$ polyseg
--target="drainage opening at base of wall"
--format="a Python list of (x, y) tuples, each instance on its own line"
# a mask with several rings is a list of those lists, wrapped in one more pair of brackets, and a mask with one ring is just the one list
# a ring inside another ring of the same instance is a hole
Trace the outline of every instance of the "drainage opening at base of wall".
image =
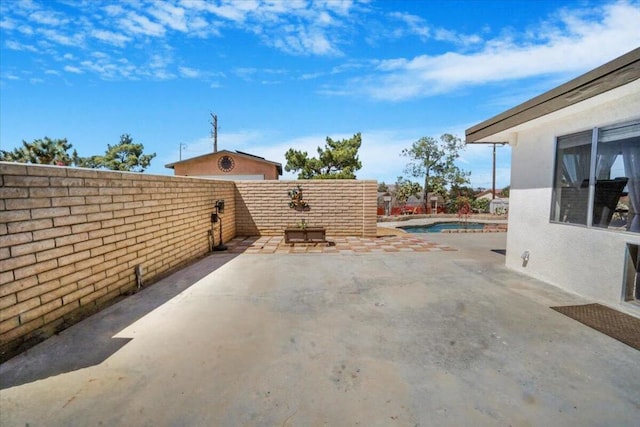
[(640, 245), (632, 244), (627, 244), (625, 267), (623, 297), (625, 301), (640, 301)]

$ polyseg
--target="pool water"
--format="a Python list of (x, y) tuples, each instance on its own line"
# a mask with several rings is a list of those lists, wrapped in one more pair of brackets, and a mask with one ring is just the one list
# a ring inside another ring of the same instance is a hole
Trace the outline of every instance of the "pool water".
[(485, 224), (481, 223), (470, 223), (448, 222), (441, 223), (437, 223), (428, 225), (416, 226), (410, 226), (398, 227), (410, 233), (435, 233), (440, 232), (443, 230), (454, 230), (465, 229), (480, 230), (484, 228)]

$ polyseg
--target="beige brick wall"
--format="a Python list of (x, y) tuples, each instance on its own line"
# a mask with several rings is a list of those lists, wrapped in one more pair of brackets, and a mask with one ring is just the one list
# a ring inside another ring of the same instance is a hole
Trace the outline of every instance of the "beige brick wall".
[[(304, 219), (309, 226), (324, 226), (329, 236), (376, 236), (376, 226), (377, 182), (372, 180), (309, 180), (307, 181), (236, 181), (236, 229), (238, 235), (282, 235), (284, 227), (294, 226)], [(297, 187), (301, 185), (304, 200), (309, 204), (310, 208), (307, 212), (300, 212), (290, 208), (288, 191)]]
[[(57, 167), (0, 163), (0, 358), (24, 344), (55, 332), (72, 317), (95, 311), (101, 306), (136, 287), (135, 267), (141, 264), (147, 282), (208, 252), (210, 220), (215, 200), (226, 199), (222, 236), (226, 242), (235, 236), (234, 186), (232, 182)], [(216, 224), (215, 239), (219, 232)]]
[[(223, 238), (225, 242), (238, 235), (281, 235), (285, 227), (294, 225), (304, 218), (310, 226), (325, 226), (329, 236), (376, 236), (376, 182), (348, 180), (313, 181), (216, 181), (186, 177), (164, 176), (61, 167), (0, 163), (0, 360), (58, 331), (136, 288), (135, 266), (142, 265), (145, 283), (152, 282), (162, 275), (209, 252), (210, 217), (216, 200), (224, 199)], [(302, 185), (304, 198), (310, 205), (309, 212), (298, 212), (289, 208), (287, 191)], [(214, 236), (218, 245), (219, 228), (215, 223)]]

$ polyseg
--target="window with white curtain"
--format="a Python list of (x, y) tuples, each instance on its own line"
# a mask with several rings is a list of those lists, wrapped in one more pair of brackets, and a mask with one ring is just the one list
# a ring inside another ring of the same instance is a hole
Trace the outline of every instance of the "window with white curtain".
[(556, 160), (556, 170), (554, 190), (555, 202), (552, 208), (552, 221), (583, 225), (587, 225), (588, 187), (591, 160), (592, 132), (588, 131), (561, 137), (557, 139)]
[(556, 141), (556, 165), (551, 213), (551, 221), (593, 227), (640, 233), (640, 122), (612, 126), (560, 137)]

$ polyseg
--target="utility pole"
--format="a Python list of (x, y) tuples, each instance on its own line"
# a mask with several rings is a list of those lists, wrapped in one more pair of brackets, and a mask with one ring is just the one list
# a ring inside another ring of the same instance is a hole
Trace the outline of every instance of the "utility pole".
[(182, 143), (180, 143), (179, 146), (179, 158), (180, 162), (182, 159), (182, 149), (185, 148), (186, 150), (186, 144)]
[(496, 196), (496, 143), (494, 143), (493, 146), (493, 158), (492, 179), (492, 200), (494, 200)]
[(210, 113), (212, 119), (211, 123), (212, 125), (212, 129), (213, 147), (213, 151), (215, 154), (218, 150), (217, 149), (217, 130), (218, 126), (217, 121), (218, 119), (216, 114)]
[(503, 142), (495, 142), (497, 143), (492, 143), (493, 147), (493, 157), (492, 178), (492, 199), (496, 199), (496, 145), (504, 146), (507, 143)]

